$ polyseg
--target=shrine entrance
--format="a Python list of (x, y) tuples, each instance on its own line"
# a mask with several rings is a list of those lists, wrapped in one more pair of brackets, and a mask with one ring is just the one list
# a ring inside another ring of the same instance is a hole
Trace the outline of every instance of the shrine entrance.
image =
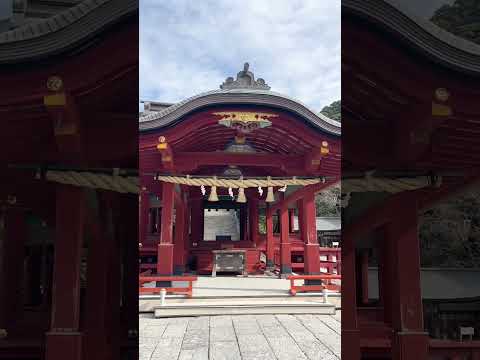
[(234, 202), (230, 199), (226, 200), (221, 200), (217, 203), (207, 202), (204, 203), (203, 234), (204, 241), (219, 241), (225, 243), (227, 247), (232, 242), (246, 240), (251, 237), (247, 229), (249, 219), (247, 212), (248, 209), (247, 204), (242, 204)]
[[(339, 181), (340, 169), (340, 124), (314, 112), (298, 102), (280, 94), (271, 92), (263, 79), (256, 79), (246, 63), (244, 70), (239, 72), (236, 80), (229, 78), (216, 90), (200, 94), (177, 104), (146, 103), (144, 112), (140, 118), (140, 170), (141, 174), (140, 215), (140, 234), (141, 272), (160, 275), (185, 274), (208, 275), (226, 273), (249, 275), (263, 274), (267, 271), (285, 277), (293, 273), (320, 274), (320, 248), (317, 237), (316, 226), (315, 195)], [(152, 208), (158, 208), (153, 219)], [(226, 259), (232, 259), (233, 263), (229, 265)], [(152, 226), (152, 220), (159, 225)]]

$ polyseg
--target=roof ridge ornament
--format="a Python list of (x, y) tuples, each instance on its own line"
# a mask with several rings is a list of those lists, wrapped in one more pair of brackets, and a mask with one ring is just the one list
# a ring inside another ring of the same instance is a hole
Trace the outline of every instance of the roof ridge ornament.
[(255, 80), (253, 72), (249, 71), (249, 62), (245, 62), (243, 71), (238, 72), (236, 80), (233, 79), (233, 77), (227, 77), (225, 81), (219, 87), (224, 90), (237, 89), (249, 89), (270, 90), (270, 86), (267, 85), (264, 79), (260, 78)]

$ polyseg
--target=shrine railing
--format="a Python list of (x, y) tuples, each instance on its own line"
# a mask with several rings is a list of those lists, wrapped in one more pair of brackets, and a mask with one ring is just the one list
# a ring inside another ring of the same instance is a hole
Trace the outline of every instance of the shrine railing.
[[(150, 294), (156, 294), (160, 295), (162, 290), (166, 290), (166, 293), (179, 294), (184, 294), (191, 299), (193, 291), (193, 282), (198, 280), (196, 276), (154, 276), (150, 275), (148, 276), (139, 276), (139, 295)], [(153, 287), (143, 287), (144, 284), (153, 282), (157, 283), (164, 283), (160, 286), (157, 285)]]
[[(341, 275), (293, 275), (288, 277), (288, 280), (290, 280), (290, 294), (294, 296), (299, 292), (322, 292), (326, 295), (328, 291), (341, 292)], [(303, 280), (304, 283), (301, 285), (296, 285), (295, 283), (296, 279), (298, 281)], [(322, 283), (317, 283), (309, 284), (309, 282), (316, 281)]]
[[(365, 308), (360, 309), (359, 314), (360, 344), (363, 355), (374, 354), (377, 356), (386, 356), (390, 354), (393, 341), (392, 336), (394, 332), (390, 325), (386, 324), (378, 316), (377, 310), (383, 309), (376, 307), (371, 309)], [(471, 340), (467, 338), (460, 340), (443, 340), (430, 338), (428, 344), (429, 359), (434, 360), (480, 360), (480, 340)]]
[(451, 340), (443, 340), (431, 339), (429, 343), (429, 355), (431, 359), (449, 360), (453, 360), (468, 359), (476, 360), (480, 359), (480, 340), (459, 341)]

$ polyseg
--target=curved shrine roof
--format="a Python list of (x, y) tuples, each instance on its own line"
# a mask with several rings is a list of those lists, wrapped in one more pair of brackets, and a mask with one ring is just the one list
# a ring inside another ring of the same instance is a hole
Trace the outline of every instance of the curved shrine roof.
[(138, 9), (138, 0), (84, 0), (77, 5), (48, 18), (28, 23), (14, 29), (0, 33), (0, 63), (15, 63), (43, 58), (63, 51), (80, 42), (88, 39), (108, 26), (117, 22), (126, 16), (135, 13)]
[(282, 94), (266, 90), (240, 89), (234, 89), (224, 90), (220, 89), (202, 93), (191, 97), (157, 112), (150, 112), (140, 117), (140, 131), (147, 131), (171, 126), (180, 121), (180, 118), (195, 110), (211, 105), (218, 104), (250, 104), (271, 106), (294, 112), (302, 117), (308, 123), (318, 129), (334, 135), (341, 135), (341, 129), (340, 123), (310, 109), (305, 105), (300, 102)]
[(391, 32), (400, 36), (411, 46), (422, 52), (431, 58), (451, 68), (464, 72), (480, 75), (480, 45), (461, 38), (439, 27), (425, 17), (420, 16), (419, 14), (413, 13), (413, 9), (421, 4), (413, 5), (409, 7), (403, 2), (399, 0), (344, 0), (341, 7), (348, 12), (367, 19), (387, 28)]
[(299, 101), (285, 95), (275, 92), (269, 90), (270, 88), (263, 79), (259, 79), (255, 80), (253, 74), (248, 69), (248, 63), (246, 63), (244, 70), (237, 74), (237, 81), (230, 77), (220, 86), (220, 89), (206, 92), (190, 97), (178, 103), (164, 108), (159, 111), (146, 112), (140, 118), (139, 130), (144, 132), (168, 127), (172, 126), (181, 121), (184, 116), (194, 111), (211, 105), (226, 104), (234, 105), (243, 104), (249, 104), (269, 106), (292, 112), (300, 116), (309, 125), (316, 129), (339, 137), (341, 133), (341, 124), (337, 121), (315, 112)]

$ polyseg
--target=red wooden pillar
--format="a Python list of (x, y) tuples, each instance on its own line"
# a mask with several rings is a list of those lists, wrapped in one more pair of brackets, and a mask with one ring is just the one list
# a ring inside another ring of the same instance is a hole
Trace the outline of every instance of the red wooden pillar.
[(259, 240), (258, 233), (259, 216), (258, 211), (258, 200), (255, 198), (253, 198), (249, 200), (249, 215), (250, 235), (250, 239), (254, 245), (256, 248)]
[(290, 275), (292, 271), (291, 262), (291, 251), (289, 239), (289, 221), (288, 208), (283, 206), (280, 210), (280, 252), (281, 266), (280, 270), (282, 275), (286, 276)]
[(98, 213), (95, 213), (93, 208), (88, 208), (87, 219), (88, 227), (90, 235), (90, 240), (88, 246), (87, 271), (87, 281), (86, 304), (85, 338), (83, 344), (84, 354), (86, 359), (107, 359), (111, 358), (107, 353), (107, 346), (106, 335), (108, 331), (106, 328), (107, 297), (108, 297), (107, 288), (108, 279), (107, 274), (108, 268), (111, 267), (108, 249), (113, 245), (111, 237), (107, 235), (105, 221), (109, 218), (104, 215), (97, 196), (97, 205)]
[(368, 304), (369, 299), (368, 288), (368, 270), (369, 250), (367, 249), (362, 249), (361, 254), (360, 252), (361, 264), (361, 286), (362, 303), (364, 304)]
[(82, 189), (65, 185), (57, 185), (56, 202), (56, 224), (54, 265), (51, 319), (51, 329), (46, 335), (46, 360), (68, 359), (81, 360), (82, 334), (79, 330), (80, 294), (80, 272), (81, 252), (84, 235), (84, 224), (85, 208), (84, 193)]
[[(120, 257), (119, 249), (127, 246), (130, 254), (134, 256), (138, 254), (138, 248), (134, 239), (138, 231), (137, 226), (131, 226), (131, 216), (138, 212), (138, 208), (135, 203), (120, 202), (120, 196), (130, 196), (104, 191), (99, 191), (97, 197), (99, 206), (96, 214), (92, 208), (88, 209), (87, 217), (90, 233), (90, 241), (88, 245), (87, 288), (84, 333), (84, 346), (85, 354), (84, 359), (118, 359), (120, 350), (118, 345), (122, 330), (126, 339), (126, 327), (120, 328), (120, 303), (121, 299), (120, 288)], [(129, 257), (128, 265), (123, 256), (124, 270), (123, 274), (133, 281), (124, 288), (124, 294), (133, 287), (137, 292), (138, 272), (138, 256), (135, 258)], [(123, 298), (123, 310), (135, 311), (130, 295), (127, 299)], [(133, 320), (124, 318), (124, 323)], [(115, 212), (119, 212), (121, 217), (117, 217)], [(138, 302), (138, 294), (135, 302)]]
[(266, 246), (267, 268), (272, 269), (275, 267), (274, 257), (275, 251), (275, 247), (273, 235), (273, 225), (272, 212), (270, 207), (267, 203), (266, 214)]
[(134, 195), (128, 194), (121, 194), (121, 223), (122, 227), (120, 231), (122, 235), (123, 280), (122, 315), (122, 319), (124, 323), (124, 336), (127, 336), (131, 351), (129, 358), (138, 359), (138, 329), (139, 321), (138, 314), (139, 310), (138, 293), (138, 267), (139, 251), (135, 237), (138, 236), (138, 223), (131, 221), (132, 218), (138, 210), (138, 199)]
[(342, 299), (341, 339), (341, 358), (351, 360), (360, 360), (360, 336), (358, 326), (357, 314), (356, 283), (356, 275), (355, 246), (353, 237), (344, 233), (342, 237), (342, 283), (341, 287)]
[(392, 323), (395, 333), (392, 345), (393, 360), (404, 360), (411, 359), (426, 360), (428, 356), (428, 333), (424, 332), (423, 319), (423, 307), (421, 295), (420, 268), (420, 247), (418, 235), (417, 210), (415, 199), (407, 195), (396, 202), (397, 213), (402, 215), (395, 218), (391, 223), (387, 224), (387, 240), (393, 244), (394, 255), (388, 260), (394, 264), (394, 278), (391, 282), (393, 288), (392, 307)]
[(138, 243), (144, 243), (146, 239), (148, 232), (149, 218), (150, 198), (149, 193), (146, 188), (142, 188), (140, 192), (139, 201), (139, 234)]
[(305, 195), (305, 196), (301, 202), (302, 208), (302, 228), (304, 232), (304, 272), (307, 274), (320, 274), (320, 260), (319, 247), (316, 228), (316, 219), (315, 196), (313, 192), (312, 192)]
[(393, 298), (394, 296), (392, 288), (392, 282), (395, 277), (394, 272), (395, 264), (390, 260), (395, 258), (395, 250), (392, 242), (388, 241), (387, 235), (388, 233), (386, 224), (377, 231), (380, 240), (378, 241), (380, 254), (379, 259), (378, 281), (379, 283), (379, 302), (383, 307), (384, 321), (388, 324), (392, 325), (392, 314)]
[(180, 275), (184, 274), (185, 270), (185, 237), (186, 207), (184, 203), (181, 204), (179, 203), (176, 209), (176, 221), (175, 228), (174, 259), (174, 271), (173, 269), (175, 275)]
[(6, 329), (11, 335), (15, 324), (15, 320), (19, 318), (23, 307), (21, 287), (24, 273), (23, 267), (24, 255), (24, 245), (27, 239), (28, 233), (25, 210), (16, 208), (8, 208), (5, 213), (4, 218), (4, 236), (0, 240), (0, 329)]
[(162, 207), (161, 224), (160, 241), (158, 245), (157, 258), (157, 275), (172, 275), (173, 271), (173, 222), (174, 200), (174, 184), (164, 182), (162, 185)]
[(187, 198), (185, 201), (185, 208), (184, 206), (185, 216), (184, 237), (184, 242), (185, 264), (185, 269), (186, 271), (189, 253), (189, 249), (191, 245), (190, 227), (191, 221), (191, 204)]
[(203, 241), (203, 223), (204, 219), (203, 200), (202, 198), (193, 198), (189, 201), (191, 201), (191, 237), (192, 243), (197, 243)]
[[(112, 344), (116, 344), (120, 343), (120, 314), (121, 288), (121, 273), (120, 269), (121, 265), (120, 256), (120, 232), (119, 201), (120, 194), (115, 192), (108, 192), (106, 191), (102, 193), (102, 198), (105, 196), (106, 205), (110, 212), (112, 221), (111, 226), (112, 238), (113, 246), (109, 250), (109, 257), (110, 267), (107, 273), (108, 277), (107, 286), (108, 297), (107, 298), (107, 305), (109, 310), (106, 314), (107, 329), (110, 329), (107, 340)], [(111, 347), (112, 359), (116, 359), (120, 358), (120, 348), (117, 346)]]

